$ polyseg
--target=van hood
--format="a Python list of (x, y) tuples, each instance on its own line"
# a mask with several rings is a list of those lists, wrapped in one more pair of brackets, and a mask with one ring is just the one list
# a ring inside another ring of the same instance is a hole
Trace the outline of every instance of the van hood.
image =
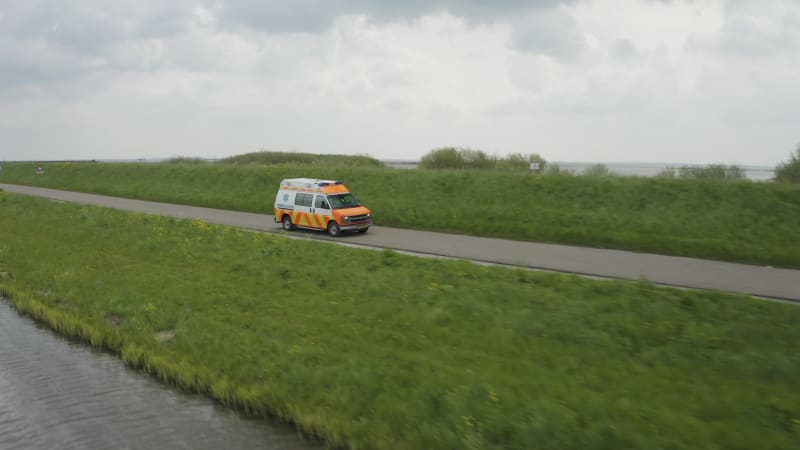
[(361, 206), (357, 206), (359, 207), (345, 208), (333, 210), (334, 213), (339, 216), (354, 216), (359, 215), (370, 214), (370, 210), (368, 208)]

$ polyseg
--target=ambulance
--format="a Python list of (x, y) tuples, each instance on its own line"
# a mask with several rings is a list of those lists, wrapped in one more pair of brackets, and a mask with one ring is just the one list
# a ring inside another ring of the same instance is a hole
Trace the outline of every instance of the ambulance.
[(372, 223), (371, 211), (360, 204), (359, 200), (349, 191), (342, 181), (324, 180), (305, 178), (296, 178), (282, 180), (274, 203), (274, 218), (276, 223), (281, 223), (284, 230), (290, 231), (298, 227), (310, 229), (325, 230), (332, 236), (338, 236), (344, 231), (357, 231), (363, 233), (367, 232)]

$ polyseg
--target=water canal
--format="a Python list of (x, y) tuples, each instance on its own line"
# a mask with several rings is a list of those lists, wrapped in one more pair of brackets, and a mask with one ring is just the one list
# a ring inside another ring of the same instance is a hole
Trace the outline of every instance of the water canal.
[(94, 351), (86, 346), (64, 339), (13, 310), (4, 299), (0, 299), (0, 449), (221, 449), (302, 449), (321, 448), (320, 444), (299, 439), (294, 428), (262, 418), (247, 417), (224, 408), (201, 396), (183, 393), (128, 368), (115, 356)]

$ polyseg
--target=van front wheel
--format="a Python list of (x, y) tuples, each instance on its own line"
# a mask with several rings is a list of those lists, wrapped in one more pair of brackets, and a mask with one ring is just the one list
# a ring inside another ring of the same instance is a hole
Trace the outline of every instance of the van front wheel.
[(282, 225), (284, 230), (289, 231), (293, 230), (294, 226), (289, 215), (284, 215), (282, 221)]
[(329, 222), (327, 230), (330, 235), (334, 237), (338, 236), (341, 233), (339, 225), (336, 222), (332, 221), (330, 222)]

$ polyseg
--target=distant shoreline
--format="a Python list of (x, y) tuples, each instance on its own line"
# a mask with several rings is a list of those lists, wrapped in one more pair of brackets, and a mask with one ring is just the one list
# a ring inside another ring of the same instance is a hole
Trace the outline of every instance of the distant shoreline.
[[(698, 164), (676, 163), (631, 163), (609, 162), (575, 162), (551, 161), (550, 164), (557, 164), (563, 169), (575, 171), (578, 175), (589, 167), (598, 164), (604, 164), (613, 174), (624, 176), (634, 176), (653, 177), (663, 170), (671, 167), (676, 168), (686, 166), (698, 166)], [(745, 172), (745, 176), (749, 179), (755, 181), (766, 181), (774, 178), (774, 167), (767, 166), (747, 165), (739, 165)], [(420, 161), (410, 160), (380, 160), (388, 167), (402, 169), (416, 169)]]
[[(574, 171), (578, 175), (588, 167), (599, 164), (603, 164), (614, 174), (622, 176), (632, 176), (653, 177), (666, 168), (676, 168), (684, 166), (699, 166), (703, 164), (677, 163), (618, 162), (590, 162), (568, 161), (549, 161), (550, 164), (557, 164), (563, 169)], [(170, 158), (139, 158), (137, 159), (102, 159), (80, 160), (41, 160), (19, 161), (4, 161), (19, 163), (93, 163), (161, 163)], [(736, 165), (744, 170), (746, 178), (753, 181), (767, 181), (774, 178), (774, 167), (758, 165)], [(388, 167), (398, 169), (417, 169), (420, 160), (382, 159), (380, 161)], [(219, 158), (204, 158), (209, 162), (219, 161)]]

